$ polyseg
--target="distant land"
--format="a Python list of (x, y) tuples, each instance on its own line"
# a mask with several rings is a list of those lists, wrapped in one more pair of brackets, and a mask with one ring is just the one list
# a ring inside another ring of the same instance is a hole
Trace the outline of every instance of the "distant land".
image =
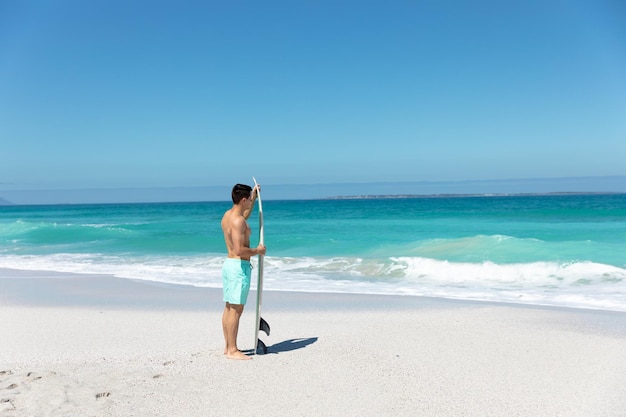
[(461, 198), (484, 197), (508, 197), (541, 196), (556, 196), (579, 195), (617, 195), (626, 194), (626, 192), (582, 192), (557, 192), (535, 193), (499, 193), (477, 194), (413, 194), (391, 195), (367, 195), (339, 196), (329, 197), (325, 199), (332, 200), (368, 199), (417, 199), (421, 198), (425, 199), (434, 198)]
[[(507, 195), (564, 193), (593, 194), (626, 193), (626, 175), (620, 176), (543, 178), (488, 180), (428, 181), (353, 183), (289, 184), (276, 184), (264, 182), (262, 177), (257, 176), (262, 187), (264, 200), (296, 200), (342, 198), (423, 198), (429, 197)], [(147, 187), (64, 189), (51, 188), (45, 189), (20, 189), (13, 185), (11, 189), (7, 184), (0, 184), (0, 194), (5, 204), (26, 205), (78, 204), (152, 203), (217, 201), (229, 203), (231, 190), (234, 183), (242, 181), (239, 177), (233, 184), (185, 187)]]
[(0, 205), (11, 205), (14, 204), (6, 200), (1, 197), (0, 198)]

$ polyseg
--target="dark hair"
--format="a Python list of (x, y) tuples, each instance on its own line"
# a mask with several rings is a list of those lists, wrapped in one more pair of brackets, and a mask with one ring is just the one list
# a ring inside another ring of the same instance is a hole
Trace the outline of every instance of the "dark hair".
[(240, 201), (244, 198), (249, 198), (252, 192), (252, 187), (249, 186), (244, 184), (237, 184), (233, 187), (231, 195), (233, 203), (238, 205)]

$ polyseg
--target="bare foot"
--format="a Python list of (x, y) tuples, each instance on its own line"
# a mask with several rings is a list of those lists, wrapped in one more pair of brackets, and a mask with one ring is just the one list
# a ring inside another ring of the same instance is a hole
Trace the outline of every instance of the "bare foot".
[(238, 350), (232, 353), (226, 353), (226, 357), (229, 359), (242, 360), (251, 360), (252, 358), (242, 353), (242, 352)]

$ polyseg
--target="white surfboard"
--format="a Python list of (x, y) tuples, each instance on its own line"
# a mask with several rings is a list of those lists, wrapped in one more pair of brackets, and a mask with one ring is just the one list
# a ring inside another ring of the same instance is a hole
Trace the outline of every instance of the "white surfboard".
[[(257, 354), (260, 350), (263, 354), (267, 353), (267, 348), (263, 342), (259, 338), (259, 331), (263, 330), (268, 336), (270, 332), (270, 328), (266, 321), (261, 316), (263, 281), (263, 277), (264, 255), (258, 255), (258, 262), (257, 269), (258, 273), (257, 280), (256, 315), (255, 324), (255, 332), (253, 353)], [(254, 184), (257, 189), (257, 197), (259, 208), (259, 243), (264, 245), (264, 236), (263, 213), (261, 195), (256, 179), (253, 177)]]

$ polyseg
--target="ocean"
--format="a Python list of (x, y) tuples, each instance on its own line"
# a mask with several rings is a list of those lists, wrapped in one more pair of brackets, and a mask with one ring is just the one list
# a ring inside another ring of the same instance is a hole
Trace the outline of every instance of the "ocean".
[[(626, 194), (602, 194), (574, 195), (547, 195), (399, 198), (371, 198), (263, 201), (267, 255), (265, 259), (265, 289), (278, 291), (335, 292), (419, 296), (626, 311)], [(221, 265), (226, 254), (220, 224), (223, 212), (232, 206), (230, 202), (197, 203), (0, 206), (0, 268), (92, 274), (111, 274), (118, 277), (195, 286), (221, 288)], [(249, 221), (253, 229), (253, 246), (258, 242), (258, 216), (256, 209)]]

